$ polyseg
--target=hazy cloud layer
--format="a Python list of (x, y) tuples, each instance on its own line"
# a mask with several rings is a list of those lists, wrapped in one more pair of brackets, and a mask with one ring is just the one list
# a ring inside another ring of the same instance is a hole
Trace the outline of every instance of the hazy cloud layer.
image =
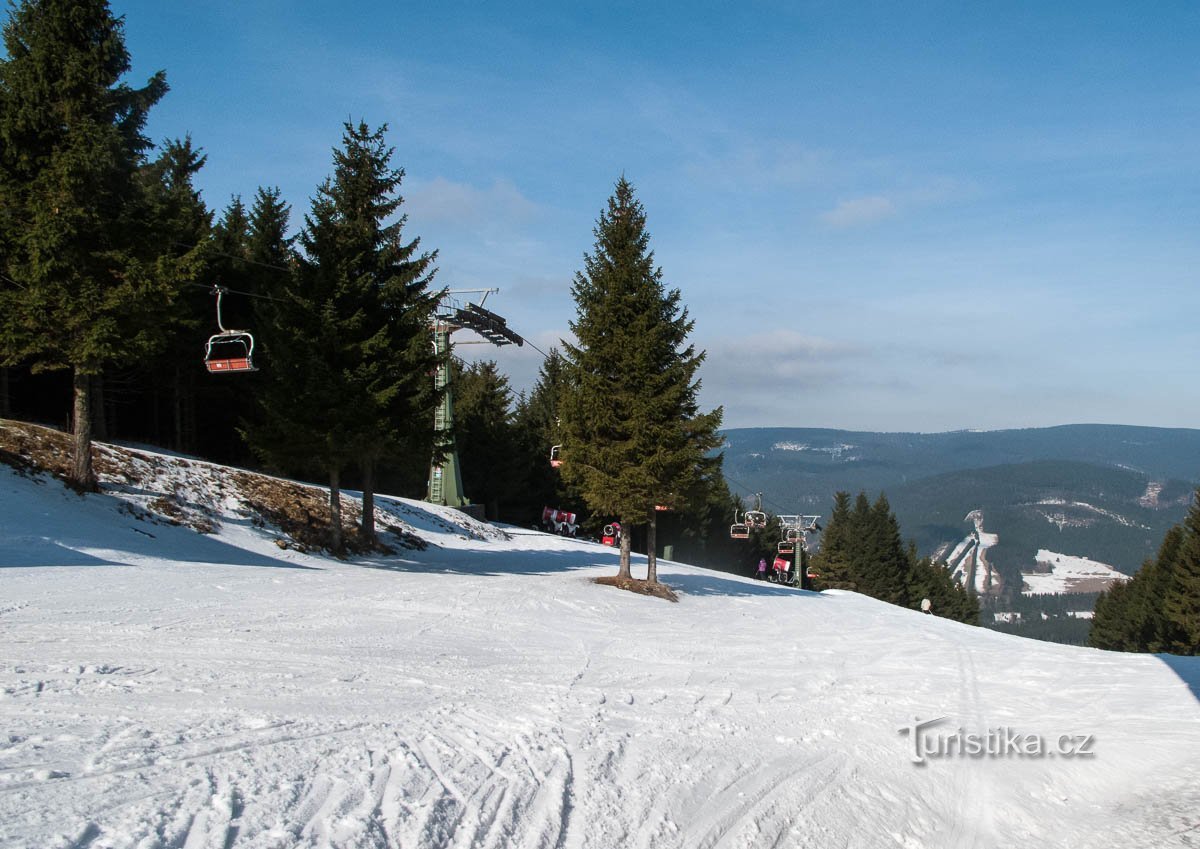
[(493, 222), (511, 223), (515, 220), (529, 220), (539, 212), (537, 205), (520, 192), (512, 182), (507, 180), (496, 180), (484, 188), (438, 177), (428, 181), (415, 180), (407, 183), (406, 206), (411, 218), (433, 222), (453, 222), (466, 225)]
[(880, 195), (875, 195), (839, 201), (834, 208), (821, 214), (821, 219), (832, 227), (843, 229), (861, 226), (894, 216), (897, 212), (896, 206), (890, 198)]

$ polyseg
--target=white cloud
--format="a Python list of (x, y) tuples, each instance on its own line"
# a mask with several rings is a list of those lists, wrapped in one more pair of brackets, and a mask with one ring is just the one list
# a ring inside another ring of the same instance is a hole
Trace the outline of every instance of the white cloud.
[(896, 205), (887, 196), (873, 195), (839, 201), (832, 210), (822, 213), (821, 219), (831, 226), (841, 229), (865, 225), (895, 215), (897, 211)]
[(790, 330), (779, 329), (742, 338), (724, 338), (707, 345), (707, 357), (701, 372), (705, 387), (710, 390), (731, 390), (730, 395), (748, 389), (825, 384), (841, 379), (844, 374), (843, 361), (861, 357), (865, 351), (849, 344), (821, 337), (801, 334)]
[(537, 204), (525, 197), (510, 180), (496, 180), (489, 187), (480, 188), (470, 184), (451, 181), (441, 177), (428, 181), (411, 183), (405, 195), (406, 206), (412, 220), (427, 221), (447, 221), (459, 224), (498, 221), (529, 220), (539, 210)]

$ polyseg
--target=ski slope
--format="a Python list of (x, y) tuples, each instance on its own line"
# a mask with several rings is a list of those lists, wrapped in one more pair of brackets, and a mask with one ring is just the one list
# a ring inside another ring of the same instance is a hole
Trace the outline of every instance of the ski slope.
[(1129, 580), (1129, 576), (1125, 575), (1109, 565), (1092, 560), (1086, 557), (1061, 554), (1040, 548), (1036, 556), (1036, 563), (1048, 571), (1022, 573), (1022, 593), (1026, 595), (1098, 592), (1106, 590), (1115, 582)]
[[(615, 554), (600, 546), (513, 528), (497, 529), (418, 502), (382, 498), (381, 509), (430, 544), (426, 550), (341, 561), (280, 547), (274, 529), (256, 524), (232, 494), (213, 495), (226, 473), (220, 468), (155, 456), (156, 479), (115, 493), (78, 497), (51, 479), (22, 477), (0, 465), (0, 847), (462, 847), (954, 847), (1195, 846), (1200, 841), (1200, 671), (1195, 660), (1125, 655), (1033, 642), (896, 608), (850, 593), (807, 593), (661, 561), (659, 574), (682, 596), (678, 605), (590, 583), (615, 571)], [(903, 727), (942, 716), (945, 733), (1008, 728), (1027, 734), (1092, 736), (1093, 757), (933, 757), (918, 765)], [(140, 518), (140, 507), (186, 483), (187, 504), (212, 512), (213, 534)]]

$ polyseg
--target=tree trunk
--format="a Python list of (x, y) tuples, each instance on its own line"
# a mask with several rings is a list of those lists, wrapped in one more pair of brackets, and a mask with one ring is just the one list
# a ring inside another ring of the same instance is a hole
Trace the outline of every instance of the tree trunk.
[(649, 512), (649, 516), (647, 532), (647, 548), (648, 568), (647, 581), (652, 584), (657, 583), (656, 552), (657, 513), (652, 507)]
[[(160, 399), (160, 395), (159, 391), (156, 387), (151, 394), (151, 430), (153, 443), (157, 445), (162, 445)], [(155, 384), (159, 383), (156, 379)]]
[(176, 365), (172, 382), (172, 397), (174, 428), (173, 449), (181, 453), (185, 451), (184, 436), (182, 379), (180, 369)]
[(344, 546), (342, 528), (342, 516), (340, 496), (340, 470), (333, 467), (330, 471), (330, 543), (333, 553), (337, 556), (342, 556), (344, 552)]
[(94, 438), (100, 441), (107, 441), (109, 437), (109, 431), (106, 410), (104, 388), (104, 379), (102, 375), (94, 375), (91, 379), (92, 407)]
[(73, 375), (74, 415), (73, 429), (74, 437), (74, 452), (72, 468), (69, 479), (70, 483), (81, 491), (95, 491), (97, 487), (91, 456), (92, 439), (91, 398), (90, 393), (91, 377), (76, 368)]
[(618, 579), (631, 579), (630, 565), (631, 553), (631, 528), (624, 522), (622, 522), (622, 532), (620, 544), (620, 553)]
[(362, 513), (360, 529), (363, 544), (369, 546), (374, 545), (376, 541), (373, 481), (374, 459), (365, 458), (360, 462), (362, 478)]

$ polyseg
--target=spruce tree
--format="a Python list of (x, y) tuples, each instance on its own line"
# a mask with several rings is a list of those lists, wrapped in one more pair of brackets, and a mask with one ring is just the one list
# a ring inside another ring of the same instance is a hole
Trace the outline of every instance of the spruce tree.
[[(578, 314), (570, 326), (578, 343), (565, 346), (569, 380), (562, 402), (562, 472), (568, 483), (576, 486), (593, 512), (618, 519), (629, 531), (647, 524), (648, 580), (656, 583), (655, 538), (656, 504), (678, 509), (703, 498), (710, 483), (705, 456), (719, 445), (720, 409), (704, 414), (698, 410), (696, 373), (705, 356), (686, 341), (693, 327), (678, 289), (666, 290), (650, 249), (645, 213), (630, 183), (622, 176), (596, 224), (594, 251), (586, 256), (572, 288)], [(630, 578), (630, 536), (623, 533), (618, 578)]]
[(464, 487), (475, 502), (484, 504), (490, 517), (500, 519), (501, 507), (512, 497), (514, 484), (519, 485), (517, 446), (513, 425), (512, 398), (507, 377), (499, 373), (496, 362), (489, 360), (462, 366), (456, 360), (451, 371), (454, 402), (455, 441), (461, 463)]
[(1097, 599), (1088, 644), (1098, 648), (1136, 652), (1200, 653), (1200, 490), (1184, 523), (1169, 529), (1155, 558), (1147, 561), (1132, 579), (1112, 586)]
[(1125, 624), (1127, 620), (1125, 598), (1129, 585), (1125, 582), (1118, 582), (1111, 585), (1109, 589), (1100, 593), (1095, 605), (1089, 633), (1088, 644), (1096, 648), (1112, 650), (1125, 650)]
[(561, 441), (559, 406), (566, 382), (564, 359), (556, 348), (552, 348), (541, 365), (536, 382), (528, 395), (518, 398), (514, 415), (516, 450), (520, 459), (518, 466), (521, 470), (521, 485), (516, 493), (516, 508), (523, 517), (532, 518), (537, 517), (544, 506), (570, 510), (576, 499), (568, 492), (560, 474), (550, 463), (551, 449)]
[(1164, 582), (1163, 608), (1170, 632), (1162, 648), (1173, 653), (1191, 655), (1200, 654), (1200, 490), (1198, 490), (1188, 514), (1182, 525), (1182, 539), (1179, 541), (1170, 578)]
[[(208, 337), (217, 331), (213, 285), (219, 285), (228, 290), (222, 299), (221, 310), (225, 327), (256, 331), (252, 300), (244, 294), (253, 291), (255, 274), (259, 272), (248, 260), (249, 221), (246, 207), (239, 196), (233, 196), (212, 228), (209, 240), (210, 255), (205, 278), (186, 290), (189, 297), (200, 296), (199, 325), (187, 333), (182, 350), (186, 352), (182, 362), (189, 379), (194, 375), (197, 384), (196, 405), (196, 449), (201, 456), (218, 462), (242, 465), (254, 462), (238, 434), (238, 425), (254, 408), (256, 390), (261, 380), (261, 374), (209, 375), (200, 363)], [(261, 368), (260, 350), (256, 348), (253, 355), (256, 367)]]
[(175, 139), (164, 142), (158, 157), (142, 168), (140, 176), (149, 200), (148, 233), (161, 248), (155, 275), (178, 292), (169, 317), (163, 324), (167, 332), (166, 345), (148, 370), (156, 397), (160, 393), (168, 399), (172, 428), (169, 439), (157, 436), (176, 450), (192, 452), (196, 450), (198, 376), (203, 373), (200, 354), (201, 344), (213, 322), (213, 296), (202, 287), (212, 284), (211, 271), (215, 258), (211, 244), (212, 217), (194, 184), (195, 177), (205, 165), (206, 157), (193, 145), (190, 136), (182, 140)]
[(896, 518), (885, 495), (881, 493), (869, 513), (863, 534), (864, 546), (859, 572), (865, 585), (864, 591), (876, 598), (898, 605), (907, 606), (910, 563)]
[(252, 443), (262, 455), (282, 465), (315, 465), (329, 476), (331, 545), (337, 553), (343, 549), (340, 490), (341, 473), (350, 463), (358, 463), (363, 479), (362, 538), (367, 545), (374, 541), (373, 478), (377, 460), (405, 450), (427, 454), (432, 444), (434, 395), (428, 375), (435, 365), (427, 327), (439, 293), (429, 293), (435, 254), (418, 252), (419, 241), (401, 239), (406, 216), (396, 215), (403, 200), (397, 192), (405, 172), (390, 166), (393, 150), (384, 143), (385, 126), (373, 131), (363, 122), (345, 125), (341, 148), (334, 150), (334, 174), (319, 187), (299, 238), (303, 253), (268, 305), (272, 314), (265, 348), (271, 359), (269, 385), (262, 395), (263, 422), (248, 429)]
[(12, 7), (2, 32), (8, 58), (0, 61), (0, 242), (3, 246), (3, 277), (11, 284), (0, 290), (0, 365), (28, 364), (34, 371), (69, 369), (73, 372), (74, 444), (71, 482), (84, 489), (95, 488), (91, 456), (91, 382), (110, 362), (150, 351), (161, 338), (160, 309), (172, 298), (171, 282), (155, 275), (154, 258), (157, 247), (145, 241), (147, 201), (135, 176), (151, 143), (142, 133), (149, 110), (168, 90), (162, 71), (138, 89), (120, 81), (130, 68), (121, 19), (113, 16), (106, 0), (26, 0)]
[(279, 287), (286, 278), (279, 275), (294, 264), (295, 257), (293, 244), (294, 238), (288, 236), (291, 208), (283, 199), (279, 187), (259, 187), (256, 192), (247, 223), (247, 247), (248, 259), (259, 273), (255, 276), (256, 283), (250, 288), (256, 293), (268, 293)]
[(820, 549), (813, 559), (813, 569), (819, 576), (817, 586), (821, 589), (844, 589), (853, 590), (857, 588), (851, 561), (852, 518), (849, 493), (840, 490), (835, 495), (832, 511), (822, 533)]

